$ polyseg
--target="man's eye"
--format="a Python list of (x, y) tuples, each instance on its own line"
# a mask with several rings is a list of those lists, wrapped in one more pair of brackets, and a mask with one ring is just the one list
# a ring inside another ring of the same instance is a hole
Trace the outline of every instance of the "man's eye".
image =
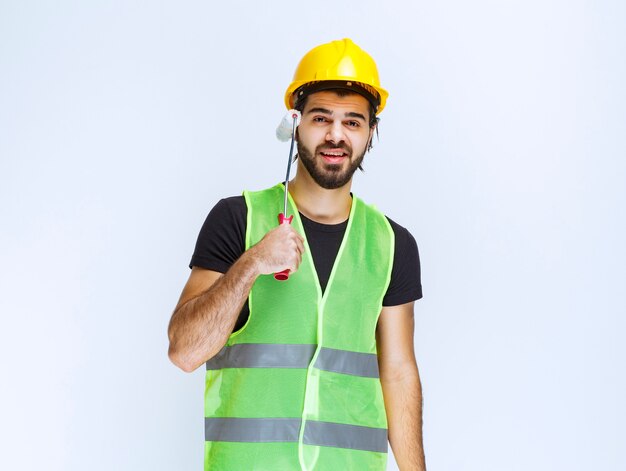
[(322, 116), (316, 116), (318, 117), (314, 117), (313, 120), (315, 122), (325, 122), (326, 120), (326, 118)]
[(360, 123), (357, 121), (349, 121), (347, 122), (348, 126), (352, 127), (356, 127), (360, 126)]

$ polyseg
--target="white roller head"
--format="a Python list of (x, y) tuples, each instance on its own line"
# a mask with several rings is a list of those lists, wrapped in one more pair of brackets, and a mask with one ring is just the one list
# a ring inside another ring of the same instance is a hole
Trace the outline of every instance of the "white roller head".
[(301, 117), (301, 113), (297, 110), (291, 109), (286, 114), (281, 121), (279, 125), (276, 130), (276, 136), (280, 141), (285, 142), (290, 140), (292, 136), (293, 123), (294, 117), (296, 120), (296, 127), (300, 124)]

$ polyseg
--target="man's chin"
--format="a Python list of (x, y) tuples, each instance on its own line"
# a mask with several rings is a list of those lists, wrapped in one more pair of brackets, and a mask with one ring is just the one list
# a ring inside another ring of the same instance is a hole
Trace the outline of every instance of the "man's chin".
[(335, 174), (334, 175), (330, 175), (315, 175), (314, 179), (318, 185), (325, 189), (337, 189), (342, 187), (349, 183), (351, 179), (351, 176)]

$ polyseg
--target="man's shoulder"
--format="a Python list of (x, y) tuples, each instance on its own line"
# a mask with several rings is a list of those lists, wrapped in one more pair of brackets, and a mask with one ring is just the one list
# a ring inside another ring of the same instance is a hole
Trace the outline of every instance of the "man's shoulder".
[(392, 219), (389, 216), (385, 215), (386, 219), (388, 220), (397, 240), (399, 238), (406, 239), (410, 239), (414, 240), (413, 236), (409, 230)]
[(357, 196), (357, 198), (371, 211), (373, 211), (386, 219), (389, 223), (393, 231), (396, 242), (396, 246), (404, 247), (407, 244), (416, 245), (415, 239), (409, 230), (392, 219), (388, 216), (375, 205), (367, 203)]
[(245, 244), (245, 238), (247, 211), (243, 196), (234, 196), (220, 199), (213, 207), (206, 218), (198, 236), (194, 252), (189, 267), (195, 266), (225, 273), (243, 252)]
[(232, 209), (236, 209), (240, 207), (245, 207), (245, 199), (243, 195), (235, 195), (233, 196), (229, 196), (221, 199), (216, 203), (215, 207), (219, 207)]
[(235, 196), (231, 196), (220, 199), (213, 207), (210, 212), (209, 217), (212, 220), (223, 218), (227, 220), (238, 219), (243, 215), (245, 217), (247, 210), (245, 199), (242, 195), (237, 195)]
[(270, 187), (258, 190), (246, 190), (240, 195), (229, 196), (219, 200), (210, 211), (209, 217), (212, 222), (217, 218), (222, 218), (226, 221), (235, 221), (245, 227), (248, 211), (248, 199), (252, 198), (253, 202), (260, 195), (266, 195), (271, 194), (273, 198), (280, 196), (282, 201), (282, 195), (284, 191), (284, 187), (280, 183)]

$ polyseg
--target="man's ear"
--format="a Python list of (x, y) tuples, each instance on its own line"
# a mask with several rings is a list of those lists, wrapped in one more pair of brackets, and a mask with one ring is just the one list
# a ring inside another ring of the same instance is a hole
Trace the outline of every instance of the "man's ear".
[(370, 127), (369, 134), (368, 143), (366, 148), (368, 152), (372, 149), (373, 145), (372, 143), (373, 139), (374, 132), (376, 131), (377, 134), (377, 128), (378, 124), (373, 125), (375, 126)]

